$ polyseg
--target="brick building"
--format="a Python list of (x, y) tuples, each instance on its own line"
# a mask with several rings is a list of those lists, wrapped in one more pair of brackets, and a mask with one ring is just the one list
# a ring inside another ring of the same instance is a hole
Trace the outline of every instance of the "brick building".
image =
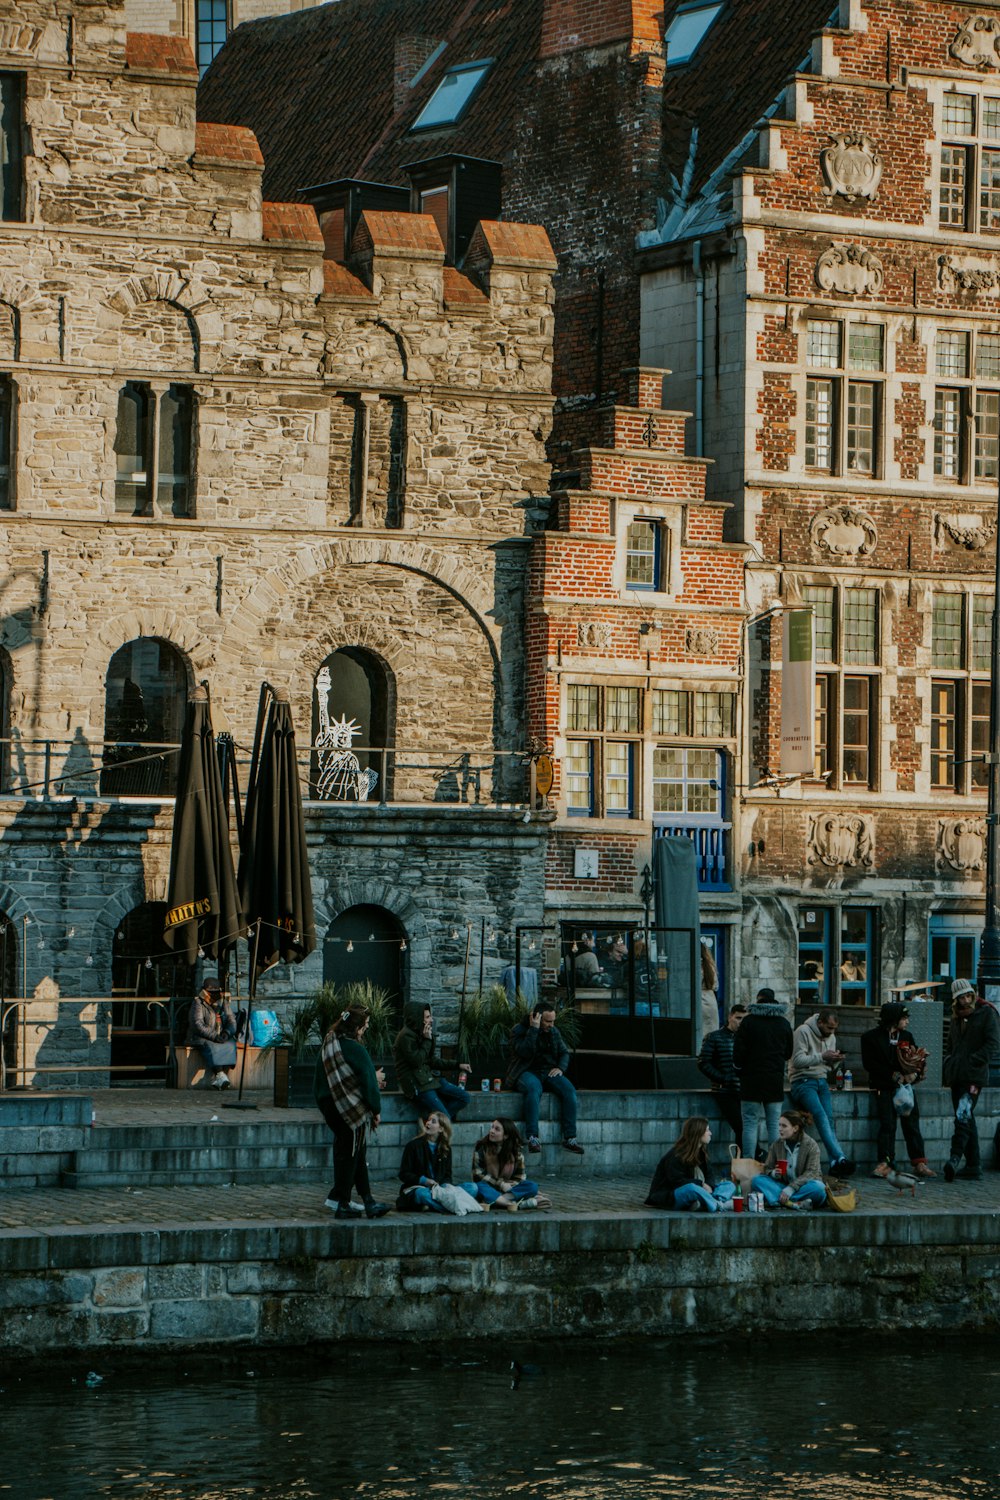
[(324, 0), (127, 0), (125, 18), (128, 30), (136, 33), (169, 35), (184, 38), (190, 43), (200, 71), (204, 72), (235, 28), (244, 22), (308, 9)]
[[(216, 718), (247, 752), (261, 678), (288, 689), (298, 732), (320, 945), (306, 966), (268, 976), (276, 1000), (351, 973), (354, 940), (380, 958), (363, 970), (418, 998), (460, 985), (467, 921), (501, 934), (542, 906), (546, 830), (526, 806), (523, 600), (533, 518), (549, 484), (544, 448), (551, 412), (552, 253), (543, 230), (487, 220), (472, 230), (463, 273), (448, 265), (431, 217), (368, 210), (354, 228), (352, 269), (327, 259), (313, 208), (261, 198), (262, 157), (251, 131), (195, 119), (196, 64), (184, 40), (126, 32), (123, 3), (24, 3), (0, 29), (3, 148), (0, 297), (0, 516), (5, 542), (0, 658), (3, 763), (0, 817), (3, 990), (50, 996), (155, 995), (170, 985), (162, 934), (177, 743), (188, 689), (207, 678)], [(342, 714), (360, 725), (359, 768), (379, 778), (367, 801), (324, 801), (317, 789), (324, 732)], [(46, 1058), (77, 1057), (85, 1034), (68, 1006)], [(107, 1037), (107, 1011), (91, 1007), (85, 1025)]]
[[(984, 822), (1000, 415), (1000, 156), (991, 144), (1000, 98), (1000, 10), (924, 1), (917, 8), (884, 0), (851, 0), (813, 39), (792, 76), (770, 99), (757, 93), (758, 124), (749, 135), (716, 136), (711, 155), (691, 141), (698, 167), (656, 231), (641, 233), (644, 359), (673, 364), (667, 400), (695, 407), (714, 460), (708, 490), (734, 500), (733, 533), (754, 546), (747, 574), (747, 605), (754, 614), (772, 602), (813, 605), (816, 653), (816, 751), (814, 773), (780, 791), (765, 776), (779, 769), (780, 631), (754, 627), (749, 707), (741, 852), (745, 967), (804, 1000), (878, 1004), (886, 985), (917, 977), (974, 973), (983, 909)], [(719, 83), (706, 58), (689, 69), (688, 94), (709, 96)], [(736, 69), (741, 41), (735, 15), (714, 22)]]

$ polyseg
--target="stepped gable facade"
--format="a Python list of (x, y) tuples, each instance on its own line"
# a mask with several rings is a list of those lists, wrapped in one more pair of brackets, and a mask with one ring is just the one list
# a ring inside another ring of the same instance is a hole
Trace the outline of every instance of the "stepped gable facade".
[(367, 211), (356, 225), (350, 266), (329, 261), (313, 208), (264, 198), (260, 146), (248, 128), (195, 119), (196, 66), (182, 39), (127, 33), (122, 3), (23, 2), (0, 28), (5, 140), (0, 295), (0, 516), (5, 545), (0, 651), (3, 756), (0, 831), (5, 992), (106, 996), (115, 988), (165, 986), (155, 904), (166, 896), (174, 755), (188, 689), (207, 678), (216, 718), (247, 752), (262, 678), (290, 691), (304, 777), (311, 738), (336, 736), (332, 721), (355, 718), (358, 767), (374, 784), (360, 799), (323, 801), (316, 790), (325, 762), (313, 752), (308, 813), (320, 947), (305, 968), (269, 976), (271, 994), (302, 992), (326, 977), (349, 977), (345, 941), (329, 931), (349, 911), (393, 953), (391, 977), (416, 997), (461, 983), (466, 919), (501, 933), (542, 900), (544, 829), (510, 804), (526, 804), (523, 599), (533, 515), (549, 481), (543, 450), (551, 415), (552, 251), (542, 229), (483, 221), (472, 233), (462, 273), (448, 265), (433, 219), (408, 213)]
[[(982, 924), (992, 608), (1000, 423), (1000, 156), (994, 144), (1000, 101), (1000, 10), (997, 6), (845, 0), (831, 23), (817, 30), (792, 77), (769, 97), (755, 89), (758, 122), (747, 135), (719, 129), (718, 82), (708, 55), (692, 64), (687, 88), (692, 116), (706, 128), (688, 147), (702, 163), (655, 231), (641, 233), (643, 360), (673, 365), (666, 399), (693, 408), (713, 463), (707, 491), (733, 500), (730, 534), (750, 544), (747, 609), (812, 604), (816, 631), (816, 758), (813, 773), (782, 790), (768, 778), (780, 769), (780, 627), (752, 625), (745, 765), (741, 847), (745, 972), (809, 1003), (878, 1004), (888, 984), (973, 973)], [(741, 7), (717, 18), (718, 45), (734, 55), (750, 42)]]

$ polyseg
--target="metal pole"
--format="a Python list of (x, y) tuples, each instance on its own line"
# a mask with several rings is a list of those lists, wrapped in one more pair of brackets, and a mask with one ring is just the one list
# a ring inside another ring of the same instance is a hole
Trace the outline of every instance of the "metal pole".
[[(1000, 839), (998, 835), (998, 819), (1000, 815), (1000, 691), (997, 684), (1000, 671), (1000, 527), (994, 537), (995, 553), (994, 606), (992, 620), (991, 652), (990, 743), (988, 759), (988, 802), (986, 826), (985, 926), (980, 950), (978, 984), (980, 995), (994, 1003), (1000, 1002)], [(998, 518), (1000, 518), (1000, 488), (998, 488)]]
[(458, 1022), (458, 1042), (460, 1049), (462, 1045), (462, 1032), (466, 999), (469, 963), (471, 944), (471, 923), (467, 923), (467, 934), (459, 1015)]
[[(258, 918), (255, 924), (255, 935), (248, 979), (248, 1000), (246, 1024), (244, 1033), (242, 1058), (237, 1099), (225, 1103), (222, 1107), (237, 1109), (257, 1109), (256, 1103), (243, 1098), (247, 1050), (250, 1038), (252, 1010), (256, 987), (256, 972), (262, 919)], [(238, 974), (238, 958), (236, 968)]]
[(482, 995), (484, 979), (484, 952), (486, 936), (486, 919), (485, 916), (481, 918), (481, 941), (480, 952), (479, 975), (479, 991)]
[(0, 1092), (6, 1087), (6, 1028), (8, 1016), (5, 1006), (6, 996), (6, 972), (8, 931), (9, 923), (4, 919), (0, 928), (0, 941), (2, 941), (2, 953), (0, 953)]

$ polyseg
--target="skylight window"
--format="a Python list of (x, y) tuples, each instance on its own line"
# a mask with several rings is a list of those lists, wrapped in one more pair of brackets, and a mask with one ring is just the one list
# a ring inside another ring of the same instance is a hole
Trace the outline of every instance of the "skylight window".
[(452, 68), (448, 71), (412, 126), (412, 132), (456, 123), (462, 116), (492, 65), (492, 58)]
[(686, 6), (677, 11), (666, 33), (667, 66), (675, 66), (688, 62), (693, 56), (723, 8), (723, 2), (714, 4)]

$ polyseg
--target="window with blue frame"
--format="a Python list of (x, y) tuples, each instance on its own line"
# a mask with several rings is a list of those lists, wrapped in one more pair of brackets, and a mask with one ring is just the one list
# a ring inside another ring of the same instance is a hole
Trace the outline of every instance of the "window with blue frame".
[(832, 1005), (873, 1006), (878, 1000), (877, 963), (878, 914), (875, 908), (845, 905), (839, 908), (808, 905), (800, 907), (798, 931), (798, 998), (800, 1004), (821, 1006)]
[(945, 982), (946, 987), (936, 992), (936, 998), (948, 998), (947, 982), (957, 978), (965, 978), (975, 982), (978, 971), (979, 948), (984, 922), (982, 915), (954, 913), (940, 913), (930, 916), (928, 939), (928, 978)]
[(632, 818), (635, 814), (635, 794), (638, 741), (641, 724), (641, 691), (638, 687), (610, 685), (570, 684), (567, 689), (566, 724), (568, 738), (564, 766), (566, 809), (568, 816), (615, 817)]
[(626, 534), (626, 551), (625, 584), (627, 589), (641, 591), (658, 591), (662, 589), (662, 557), (663, 553), (662, 526), (656, 521), (637, 519), (629, 524)]
[(467, 63), (448, 70), (410, 128), (414, 132), (456, 124), (463, 116), (492, 66), (493, 58)]
[(715, 3), (690, 4), (680, 7), (675, 14), (666, 32), (664, 39), (668, 67), (679, 66), (688, 62), (692, 59), (723, 8), (722, 0)]
[(200, 73), (204, 74), (226, 41), (229, 27), (228, 20), (228, 0), (196, 0), (196, 39), (197, 61)]

